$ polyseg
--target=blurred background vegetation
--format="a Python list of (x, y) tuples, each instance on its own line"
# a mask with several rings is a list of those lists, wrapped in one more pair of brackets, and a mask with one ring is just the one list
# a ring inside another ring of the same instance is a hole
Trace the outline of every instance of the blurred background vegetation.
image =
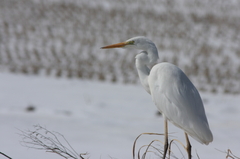
[(167, 61), (175, 64), (181, 68), (190, 78), (198, 89), (206, 92), (240, 93), (240, 9), (240, 1), (228, 0), (150, 0), (141, 0), (135, 1), (123, 0), (18, 0), (0, 0), (0, 71), (7, 71), (15, 73), (31, 74), (73, 78), (77, 78), (126, 83), (137, 83), (139, 82), (134, 63), (134, 58), (137, 53), (132, 50), (125, 50), (121, 49), (111, 50), (101, 50), (100, 47), (106, 45), (123, 41), (135, 36), (145, 36), (153, 40), (159, 50), (160, 62)]

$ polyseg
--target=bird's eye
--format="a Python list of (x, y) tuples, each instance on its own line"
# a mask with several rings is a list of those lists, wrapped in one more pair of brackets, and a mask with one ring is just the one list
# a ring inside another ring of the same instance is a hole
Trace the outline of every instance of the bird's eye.
[(129, 41), (128, 44), (130, 45), (134, 45), (134, 41)]

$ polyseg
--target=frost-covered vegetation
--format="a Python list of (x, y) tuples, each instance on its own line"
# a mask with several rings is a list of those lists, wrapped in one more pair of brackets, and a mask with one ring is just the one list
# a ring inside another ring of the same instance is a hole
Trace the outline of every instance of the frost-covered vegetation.
[(119, 49), (106, 51), (100, 50), (101, 46), (122, 41), (132, 37), (141, 35), (146, 36), (153, 40), (156, 44), (159, 50), (160, 56), (160, 61), (167, 61), (178, 65), (192, 80), (198, 89), (214, 92), (236, 93), (240, 93), (240, 19), (240, 1), (228, 0), (230, 1), (221, 0), (217, 1), (205, 0), (200, 1), (184, 0), (179, 1), (175, 0), (168, 1), (164, 0), (140, 0), (136, 1), (124, 0), (93, 0), (89, 1), (85, 0), (0, 0), (0, 66), (1, 70), (19, 73), (34, 74), (42, 74), (90, 79), (105, 80), (114, 82), (133, 83), (137, 83), (138, 79), (134, 64), (134, 50), (124, 50)]

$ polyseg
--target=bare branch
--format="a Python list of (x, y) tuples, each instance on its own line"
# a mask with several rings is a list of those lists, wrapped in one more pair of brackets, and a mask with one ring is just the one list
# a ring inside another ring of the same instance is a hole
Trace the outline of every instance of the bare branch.
[(132, 149), (133, 153), (133, 159), (135, 159), (135, 149), (137, 140), (143, 135), (163, 135), (165, 134), (153, 133), (141, 133), (135, 140), (133, 146), (133, 151)]
[(12, 159), (12, 158), (1, 152), (0, 153), (0, 154), (8, 158), (8, 159)]
[(230, 158), (233, 159), (240, 159), (240, 158), (236, 156), (232, 153), (230, 149), (228, 149), (226, 153), (227, 153), (226, 159)]
[(34, 125), (35, 130), (34, 131), (28, 130), (29, 131), (24, 131), (20, 130), (21, 133), (19, 134), (22, 138), (21, 144), (26, 147), (35, 149), (40, 150), (44, 150), (47, 152), (49, 152), (57, 154), (62, 157), (66, 159), (71, 159), (69, 158), (76, 159), (86, 159), (82, 156), (84, 156), (88, 155), (88, 153), (84, 153), (78, 154), (72, 147), (63, 135), (59, 133), (54, 131), (50, 131), (43, 127), (39, 125)]
[[(144, 145), (139, 148), (138, 150), (137, 159), (143, 159), (147, 158), (147, 154), (149, 153), (153, 153), (160, 158), (163, 154), (162, 146), (160, 146), (165, 144), (162, 141), (158, 140), (154, 139), (156, 140), (152, 140), (148, 145)], [(171, 149), (172, 144), (176, 145), (178, 149), (181, 153), (182, 154), (182, 158), (185, 158), (183, 154), (176, 143), (173, 142), (175, 142), (179, 143), (185, 150), (185, 148), (184, 144), (183, 144), (179, 141), (175, 139), (174, 139), (170, 141), (168, 151), (169, 156), (166, 156), (167, 159), (174, 158), (172, 159), (177, 159), (177, 157), (176, 157)], [(153, 133), (141, 133), (135, 140), (133, 146), (133, 159), (135, 159), (136, 144), (138, 139), (143, 135), (163, 135), (165, 134)], [(141, 153), (143, 150), (144, 152), (141, 155)]]

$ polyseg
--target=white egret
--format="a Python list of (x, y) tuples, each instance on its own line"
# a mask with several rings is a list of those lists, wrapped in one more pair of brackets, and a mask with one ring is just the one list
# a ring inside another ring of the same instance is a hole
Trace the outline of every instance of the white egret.
[(124, 48), (131, 47), (136, 49), (143, 50), (138, 54), (136, 55), (136, 59), (135, 63), (141, 83), (145, 89), (152, 97), (153, 102), (154, 102), (158, 109), (163, 115), (164, 118), (165, 132), (164, 151), (163, 158), (165, 158), (168, 147), (168, 125), (167, 121), (172, 122), (176, 126), (183, 130), (184, 130), (187, 144), (186, 149), (188, 153), (188, 158), (191, 158), (191, 146), (189, 141), (188, 136), (189, 135), (199, 142), (207, 145), (213, 141), (213, 136), (209, 127), (201, 97), (195, 87), (189, 79), (180, 68), (172, 64), (165, 62), (157, 64), (156, 63), (159, 58), (157, 49), (154, 43), (150, 40), (145, 37), (139, 36), (140, 37), (135, 37), (123, 42), (103, 47), (101, 49), (120, 48)]

